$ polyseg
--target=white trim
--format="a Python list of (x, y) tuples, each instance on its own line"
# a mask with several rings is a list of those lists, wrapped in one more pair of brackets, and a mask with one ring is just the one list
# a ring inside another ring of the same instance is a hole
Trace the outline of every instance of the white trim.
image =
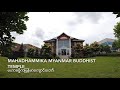
[(56, 39), (56, 55), (58, 55), (58, 39)]
[[(59, 50), (58, 49), (58, 39), (56, 39), (56, 55), (58, 55), (58, 51), (60, 50), (61, 53), (61, 49), (64, 49), (69, 50), (69, 55), (70, 57), (71, 55), (71, 39), (69, 37), (69, 48), (67, 48), (63, 46), (64, 47), (59, 48)], [(67, 53), (67, 51), (65, 52)], [(67, 54), (66, 57), (67, 56), (68, 56)]]
[(69, 49), (69, 56), (71, 56), (71, 39), (69, 37), (69, 46), (70, 44)]

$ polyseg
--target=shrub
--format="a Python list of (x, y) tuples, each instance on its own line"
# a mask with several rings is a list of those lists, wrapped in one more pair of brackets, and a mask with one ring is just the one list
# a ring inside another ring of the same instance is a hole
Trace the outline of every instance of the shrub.
[(8, 59), (17, 59), (19, 56), (19, 52), (15, 51), (12, 51), (11, 54), (8, 55)]
[(55, 57), (53, 58), (55, 59), (59, 59), (61, 58), (57, 56)]
[(28, 48), (27, 57), (33, 58), (34, 56), (34, 49), (30, 48), (29, 50)]
[(120, 56), (120, 53), (114, 52), (112, 53), (108, 53), (100, 54), (97, 56)]

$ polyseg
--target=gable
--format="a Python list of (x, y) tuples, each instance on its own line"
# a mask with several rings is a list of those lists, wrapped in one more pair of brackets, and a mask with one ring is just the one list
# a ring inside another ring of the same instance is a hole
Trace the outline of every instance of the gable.
[(63, 39), (61, 40), (68, 39), (71, 37), (69, 36), (64, 33), (61, 34), (61, 35), (56, 38), (59, 39)]

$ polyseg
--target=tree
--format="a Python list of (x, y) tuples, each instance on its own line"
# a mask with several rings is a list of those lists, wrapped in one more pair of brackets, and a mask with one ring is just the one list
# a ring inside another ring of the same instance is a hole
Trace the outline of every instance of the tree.
[(114, 26), (114, 30), (113, 28), (114, 32), (114, 34), (117, 39), (116, 41), (117, 47), (119, 47), (120, 49), (120, 22), (119, 22)]
[(73, 51), (72, 49), (73, 53), (72, 51), (72, 57), (77, 58), (83, 57), (83, 45), (81, 43), (77, 43), (74, 47), (73, 45)]
[(9, 51), (7, 50), (10, 50), (12, 43), (15, 38), (15, 36), (14, 38), (11, 34), (11, 32), (15, 32), (19, 34), (23, 34), (23, 31), (27, 29), (25, 22), (26, 20), (27, 22), (29, 17), (27, 16), (27, 12), (0, 12), (0, 50), (2, 53), (7, 52)]
[(117, 40), (115, 40), (112, 45), (112, 49), (114, 50), (118, 50), (116, 49), (120, 48), (120, 42)]
[(92, 52), (91, 47), (90, 48), (89, 44), (86, 44), (84, 47), (84, 56), (88, 56), (87, 57), (91, 56)]
[[(114, 29), (113, 29), (115, 33), (114, 34), (116, 38), (117, 36), (117, 39), (116, 41), (114, 44), (113, 42), (114, 46), (116, 42), (116, 44), (118, 48), (119, 47), (120, 49), (120, 22), (116, 22), (118, 23), (114, 26)], [(113, 12), (113, 14), (117, 14), (116, 17), (116, 18), (120, 17), (120, 12)]]
[(52, 58), (52, 53), (51, 49), (52, 51), (51, 46), (50, 44), (44, 44), (44, 46), (42, 46), (41, 51), (41, 58), (44, 58), (48, 59)]
[(29, 50), (28, 48), (27, 56), (31, 58), (35, 57), (34, 56), (34, 49), (30, 48)]
[(89, 44), (85, 44), (84, 49), (84, 56), (88, 56), (89, 48)]
[(105, 47), (102, 43), (99, 47), (100, 49), (100, 53), (103, 53), (105, 51), (104, 48)]
[(18, 56), (20, 57), (24, 57), (25, 53), (24, 52), (24, 47), (22, 43), (20, 46), (20, 48), (18, 52)]
[(104, 47), (104, 51), (107, 53), (111, 53), (110, 46), (106, 45)]
[(94, 55), (97, 55), (99, 53), (100, 49), (99, 45), (100, 46), (98, 43), (98, 42), (95, 41), (95, 42), (90, 45), (91, 48)]
[(0, 53), (1, 53), (2, 56), (6, 57), (10, 57), (12, 54), (12, 50), (8, 45), (5, 47), (0, 46), (0, 48), (2, 48)]
[(114, 41), (112, 45), (112, 48), (113, 50), (117, 50), (117, 43)]
[(120, 17), (120, 12), (113, 12), (113, 14), (117, 14), (116, 17), (116, 18)]
[(118, 23), (114, 26), (114, 29), (113, 29), (115, 33), (114, 32), (115, 36), (116, 37), (119, 39), (120, 39), (120, 22), (116, 22)]
[(36, 47), (35, 54), (34, 58), (35, 57), (38, 58), (39, 56), (39, 51)]

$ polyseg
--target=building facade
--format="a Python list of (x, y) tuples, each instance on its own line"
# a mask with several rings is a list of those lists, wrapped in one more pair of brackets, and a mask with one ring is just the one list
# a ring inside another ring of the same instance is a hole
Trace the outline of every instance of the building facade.
[(112, 47), (112, 45), (115, 40), (116, 39), (106, 38), (102, 40), (97, 43), (104, 45), (107, 45), (111, 47)]
[(113, 49), (112, 46), (112, 45), (115, 40), (116, 39), (106, 38), (98, 42), (99, 44), (104, 45), (108, 45), (109, 46), (111, 51), (117, 51)]
[(106, 38), (102, 40), (98, 42), (98, 43), (102, 45), (106, 45), (110, 46), (111, 51), (115, 51), (120, 52), (120, 48), (117, 49), (117, 50), (113, 48), (112, 49), (112, 45), (115, 40), (116, 39)]
[(49, 40), (43, 41), (47, 44), (50, 44), (52, 47), (52, 53), (54, 53), (58, 56), (71, 56), (72, 51), (74, 46), (78, 43), (81, 43), (83, 45), (84, 40), (78, 39), (70, 36), (64, 33), (62, 33), (62, 34), (56, 37)]

